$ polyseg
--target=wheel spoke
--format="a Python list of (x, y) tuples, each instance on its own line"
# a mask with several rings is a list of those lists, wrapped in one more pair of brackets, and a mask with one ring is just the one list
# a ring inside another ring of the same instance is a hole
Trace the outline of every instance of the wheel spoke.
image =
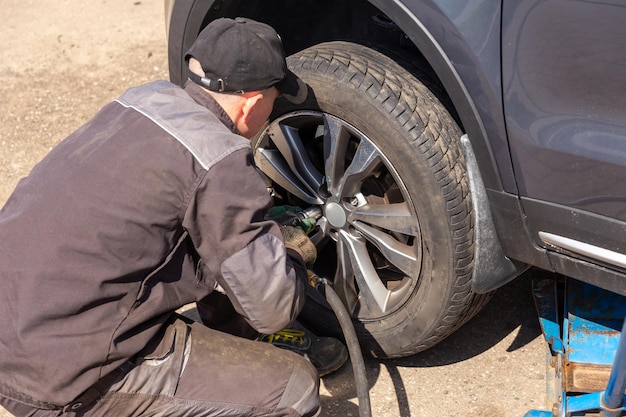
[(288, 192), (309, 204), (323, 204), (321, 198), (314, 193), (296, 176), (279, 151), (271, 149), (262, 148), (258, 148), (255, 154), (255, 162), (261, 171), (273, 181), (282, 187)]
[(417, 219), (412, 215), (407, 203), (403, 202), (402, 203), (384, 204), (367, 204), (354, 210), (350, 214), (349, 221), (354, 222), (358, 221), (364, 223), (386, 230), (393, 231), (412, 236), (418, 236), (419, 232), (419, 227), (417, 223)]
[(336, 187), (339, 185), (340, 180), (344, 173), (345, 167), (345, 160), (347, 147), (351, 136), (343, 124), (335, 118), (326, 115), (324, 118), (324, 136), (323, 143), (326, 179), (328, 191), (332, 194), (337, 195), (338, 191)]
[(386, 259), (408, 276), (414, 279), (417, 278), (419, 263), (415, 247), (401, 242), (385, 232), (360, 222), (356, 222), (352, 225), (358, 230), (379, 250)]
[(381, 161), (381, 156), (380, 152), (370, 141), (362, 139), (359, 145), (352, 161), (345, 172), (338, 187), (338, 191), (337, 195), (344, 196), (348, 196), (356, 194), (359, 190), (361, 183), (377, 169)]
[(351, 235), (343, 231), (340, 234), (340, 238), (344, 244), (348, 247), (348, 255), (350, 259), (351, 267), (354, 273), (354, 278), (360, 291), (359, 301), (364, 304), (369, 312), (378, 310), (385, 313), (391, 293), (381, 281), (372, 262), (366, 246), (365, 240)]
[(336, 274), (334, 280), (334, 287), (340, 298), (343, 299), (346, 306), (351, 313), (354, 313), (357, 306), (358, 298), (358, 292), (355, 286), (354, 273), (350, 256), (351, 248), (346, 244), (344, 240), (340, 239), (337, 243), (337, 265)]
[(314, 165), (309, 158), (297, 128), (281, 123), (271, 126), (268, 130), (268, 137), (272, 140), (292, 171), (312, 193), (319, 195), (322, 183), (324, 179), (323, 176)]

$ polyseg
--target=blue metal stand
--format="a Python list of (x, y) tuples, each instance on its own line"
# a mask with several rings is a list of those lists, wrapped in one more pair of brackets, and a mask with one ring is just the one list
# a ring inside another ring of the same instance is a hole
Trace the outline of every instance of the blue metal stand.
[(554, 376), (547, 379), (553, 383), (553, 388), (547, 389), (553, 403), (552, 410), (531, 410), (524, 417), (562, 417), (594, 415), (600, 414), (604, 417), (617, 417), (626, 411), (624, 392), (626, 388), (626, 337), (620, 337), (626, 334), (626, 298), (590, 285), (570, 279), (560, 284), (550, 278), (534, 283), (534, 295), (544, 337), (550, 348), (550, 358), (554, 371)]

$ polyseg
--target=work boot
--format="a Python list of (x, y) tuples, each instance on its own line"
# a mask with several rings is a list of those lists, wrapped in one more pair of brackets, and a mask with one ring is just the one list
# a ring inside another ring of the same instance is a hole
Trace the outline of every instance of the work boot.
[(296, 322), (289, 327), (273, 334), (263, 334), (259, 336), (258, 340), (272, 344), (277, 347), (289, 350), (299, 354), (312, 363), (318, 371), (320, 377), (327, 375), (339, 369), (348, 360), (348, 352), (346, 348), (339, 340), (329, 337), (318, 337), (303, 326)]

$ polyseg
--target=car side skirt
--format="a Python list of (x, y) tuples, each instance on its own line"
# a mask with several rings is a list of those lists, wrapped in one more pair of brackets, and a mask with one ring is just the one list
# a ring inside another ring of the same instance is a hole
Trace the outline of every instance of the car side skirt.
[(622, 295), (626, 295), (626, 223), (600, 215), (556, 204), (526, 198), (522, 198), (521, 202), (528, 221), (530, 235), (537, 248), (545, 251), (548, 256), (551, 270)]

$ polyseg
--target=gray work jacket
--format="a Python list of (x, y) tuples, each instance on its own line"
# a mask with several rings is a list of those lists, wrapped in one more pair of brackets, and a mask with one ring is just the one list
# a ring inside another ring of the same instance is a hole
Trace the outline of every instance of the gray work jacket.
[(140, 351), (176, 309), (209, 295), (219, 283), (236, 308), (258, 332), (269, 333), (280, 330), (295, 318), (304, 301), (304, 283), (295, 276), (302, 271), (301, 260), (288, 257), (278, 225), (262, 219), (271, 202), (264, 182), (254, 167), (249, 140), (240, 136), (221, 108), (196, 85), (183, 89), (163, 80), (129, 90), (118, 99), (104, 107), (95, 117), (60, 143), (18, 185), (0, 214), (0, 384), (36, 399), (58, 405), (67, 404), (96, 381)]

